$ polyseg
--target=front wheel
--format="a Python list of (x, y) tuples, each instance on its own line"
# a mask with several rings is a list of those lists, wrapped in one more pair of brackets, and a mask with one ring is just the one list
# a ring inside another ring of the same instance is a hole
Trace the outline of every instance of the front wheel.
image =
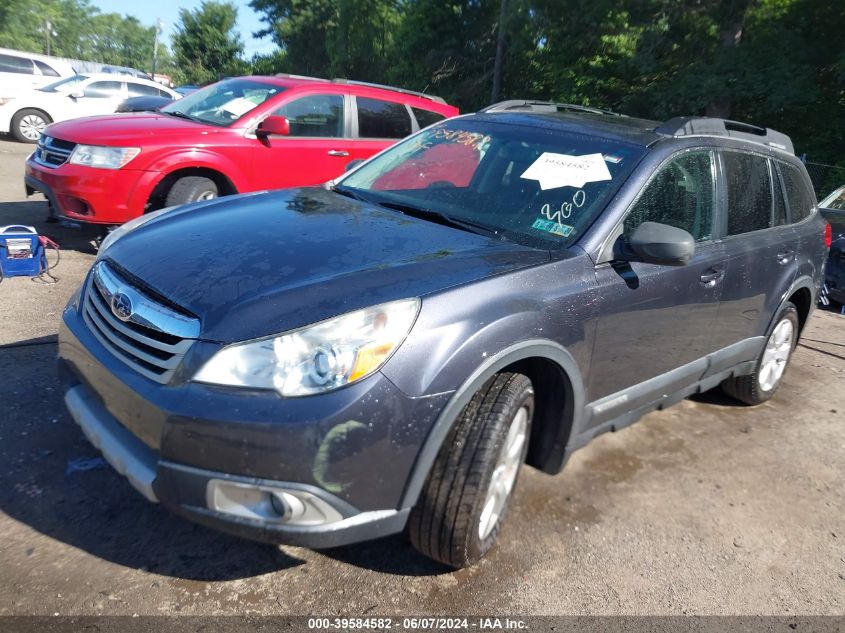
[(190, 176), (178, 179), (173, 185), (168, 192), (165, 203), (166, 207), (174, 206), (206, 200), (210, 200), (218, 197), (218, 188), (215, 182), (209, 178), (196, 176)]
[(767, 338), (765, 345), (756, 365), (754, 374), (730, 378), (722, 382), (722, 389), (728, 395), (749, 405), (756, 405), (771, 399), (780, 383), (797, 342), (799, 330), (799, 320), (796, 307), (791, 302), (787, 302), (777, 316)]
[(505, 516), (516, 481), (527, 451), (534, 406), (534, 395), (531, 382), (525, 375), (503, 372), (490, 379), (473, 397), (460, 414), (436, 459), (420, 497), (409, 518), (408, 531), (411, 542), (418, 551), (445, 564), (458, 568), (469, 566), (482, 558), (495, 542)]
[(10, 127), (12, 135), (17, 141), (25, 143), (37, 143), (45, 127), (52, 122), (49, 116), (39, 110), (27, 108), (19, 111), (12, 118)]

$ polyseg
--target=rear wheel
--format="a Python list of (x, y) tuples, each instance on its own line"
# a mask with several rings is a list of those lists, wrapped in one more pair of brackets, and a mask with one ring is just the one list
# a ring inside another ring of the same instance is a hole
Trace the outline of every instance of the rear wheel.
[(13, 136), (17, 141), (25, 143), (37, 143), (45, 127), (52, 122), (51, 118), (43, 112), (35, 109), (22, 109), (13, 116), (11, 122), (11, 132)]
[(728, 395), (749, 405), (756, 405), (766, 401), (773, 396), (780, 383), (797, 342), (799, 329), (799, 321), (796, 307), (788, 301), (781, 310), (774, 322), (756, 366), (754, 374), (730, 378), (722, 382), (722, 389)]
[(494, 544), (506, 513), (514, 486), (527, 450), (534, 405), (534, 395), (530, 380), (524, 374), (500, 373), (487, 382), (474, 396), (461, 413), (436, 459), (420, 497), (409, 518), (408, 531), (411, 542), (418, 551), (438, 561), (457, 568), (468, 566), (478, 561)]
[(219, 196), (218, 188), (215, 182), (209, 178), (196, 176), (190, 176), (181, 178), (175, 182), (169, 191), (166, 197), (165, 206), (175, 206), (200, 201), (213, 199)]

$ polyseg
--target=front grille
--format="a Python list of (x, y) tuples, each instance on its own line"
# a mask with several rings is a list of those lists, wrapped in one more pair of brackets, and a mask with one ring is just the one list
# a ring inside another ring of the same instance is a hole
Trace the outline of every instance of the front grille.
[(130, 284), (102, 260), (94, 266), (83, 304), (83, 317), (89, 329), (109, 352), (144, 376), (160, 383), (167, 383), (199, 333), (199, 320), (174, 311), (151, 298)]
[(42, 134), (39, 140), (33, 156), (34, 161), (39, 164), (46, 167), (55, 168), (64, 164), (69, 158), (77, 144)]

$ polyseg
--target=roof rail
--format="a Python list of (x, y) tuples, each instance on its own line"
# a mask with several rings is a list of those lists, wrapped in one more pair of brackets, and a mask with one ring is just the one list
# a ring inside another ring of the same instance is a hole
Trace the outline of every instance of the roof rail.
[(656, 133), (668, 136), (678, 137), (687, 136), (710, 136), (731, 137), (758, 143), (794, 154), (794, 146), (789, 136), (771, 129), (757, 126), (751, 124), (719, 118), (705, 117), (675, 117), (663, 123), (655, 129)]
[(329, 81), (339, 84), (346, 84), (376, 88), (412, 95), (431, 100), (436, 102), (445, 104), (447, 102), (441, 97), (424, 93), (382, 84), (339, 78), (328, 79), (317, 77), (285, 73), (276, 73), (276, 77), (304, 80), (325, 81)]
[(317, 77), (286, 73), (277, 73), (273, 76), (277, 77), (294, 79), (305, 80), (326, 81), (325, 79)]
[(381, 89), (412, 95), (431, 100), (436, 102), (445, 104), (446, 102), (442, 97), (431, 95), (425, 93), (397, 87), (381, 84), (347, 79), (343, 78), (335, 78), (331, 80), (333, 83), (354, 85)]
[(592, 107), (580, 105), (547, 101), (531, 100), (507, 100), (493, 104), (482, 109), (481, 112), (485, 113), (511, 111), (552, 112), (569, 111), (625, 117), (626, 115), (610, 111)]

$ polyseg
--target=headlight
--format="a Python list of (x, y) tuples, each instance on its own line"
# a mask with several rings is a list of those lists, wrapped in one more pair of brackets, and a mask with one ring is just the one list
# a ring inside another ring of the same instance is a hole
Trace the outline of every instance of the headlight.
[(283, 396), (301, 396), (329, 391), (364, 378), (379, 369), (406, 337), (416, 317), (419, 307), (419, 300), (415, 298), (393, 302), (360, 310), (280, 335), (229, 346), (215, 354), (194, 377), (194, 381), (222, 385), (275, 390)]
[(140, 152), (140, 148), (129, 147), (127, 148), (87, 145), (77, 145), (70, 157), (69, 162), (72, 164), (82, 165), (91, 167), (116, 170), (121, 168), (133, 159)]

